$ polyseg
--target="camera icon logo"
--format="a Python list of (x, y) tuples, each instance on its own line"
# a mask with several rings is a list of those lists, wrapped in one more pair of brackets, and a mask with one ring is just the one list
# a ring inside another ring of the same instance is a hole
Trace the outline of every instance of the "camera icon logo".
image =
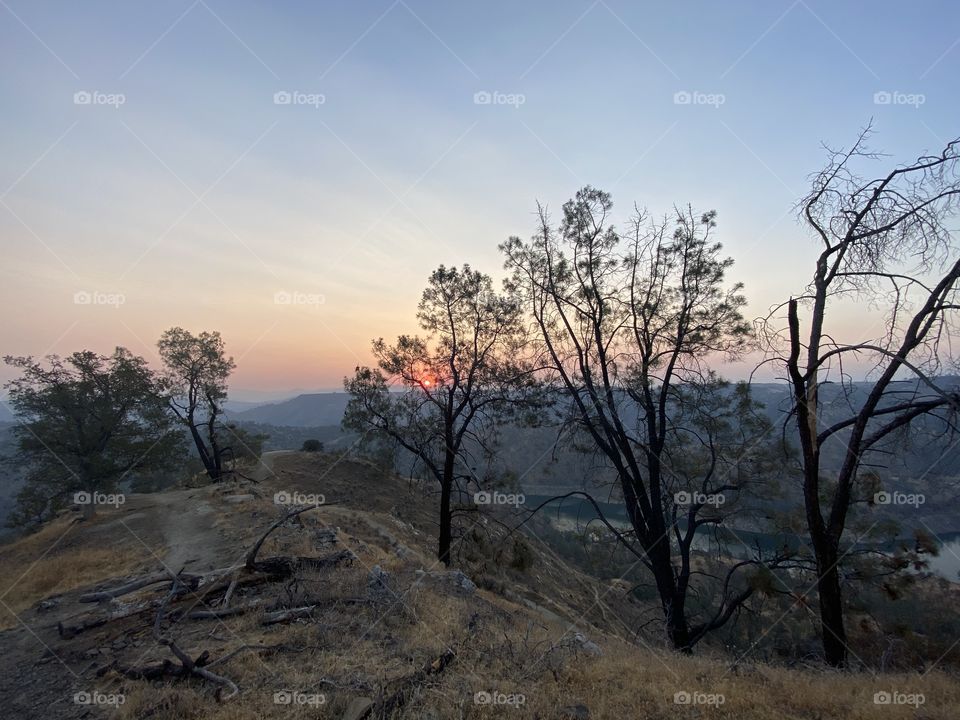
[(486, 505), (491, 504), (492, 500), (492, 494), (487, 491), (481, 491), (474, 494), (474, 503), (478, 505)]

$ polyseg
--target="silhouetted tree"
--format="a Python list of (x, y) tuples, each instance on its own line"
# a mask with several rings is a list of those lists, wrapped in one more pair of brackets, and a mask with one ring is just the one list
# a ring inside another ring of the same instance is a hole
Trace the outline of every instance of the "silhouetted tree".
[[(844, 550), (843, 537), (852, 503), (862, 498), (862, 486), (876, 478), (862, 470), (888, 464), (883, 444), (924, 416), (950, 429), (960, 404), (959, 388), (936, 381), (948, 354), (951, 331), (956, 332), (960, 255), (954, 232), (960, 189), (957, 141), (949, 143), (939, 155), (923, 156), (870, 181), (857, 174), (857, 162), (877, 158), (865, 148), (869, 127), (848, 151), (831, 152), (828, 165), (813, 178), (811, 193), (800, 204), (800, 215), (821, 247), (807, 291), (774, 310), (764, 324), (771, 355), (785, 370), (791, 384), (796, 432), (800, 447), (806, 522), (815, 557), (823, 648), (828, 664), (845, 665), (848, 651), (843, 612), (841, 561), (858, 540), (852, 539)], [(847, 298), (885, 311), (885, 323), (880, 337), (844, 341), (837, 328), (827, 327), (831, 309)], [(858, 362), (868, 369), (870, 381), (862, 398), (855, 395), (850, 371)], [(820, 402), (819, 389), (824, 382), (839, 383), (842, 398), (828, 409)], [(824, 449), (840, 453), (839, 469), (824, 467)], [(786, 328), (777, 328), (776, 317), (786, 309)]]
[(462, 490), (471, 480), (472, 453), (489, 450), (498, 426), (515, 409), (533, 383), (531, 371), (517, 361), (523, 339), (519, 308), (511, 298), (494, 292), (490, 277), (463, 265), (462, 270), (441, 266), (432, 273), (419, 305), (418, 321), (426, 336), (401, 336), (390, 346), (382, 339), (372, 342), (378, 368), (358, 367), (353, 377), (344, 379), (345, 388), (351, 395), (342, 425), (369, 438), (386, 439), (408, 452), (440, 485), (438, 558), (449, 566), (452, 535), (452, 498), (455, 490)]
[(169, 409), (189, 431), (207, 475), (214, 481), (220, 481), (225, 471), (225, 458), (221, 441), (222, 429), (218, 427), (227, 395), (227, 380), (235, 365), (232, 357), (226, 356), (224, 344), (219, 332), (204, 332), (194, 335), (178, 326), (164, 332), (157, 345), (164, 367), (165, 393)]
[(759, 414), (746, 386), (732, 389), (707, 368), (709, 356), (736, 356), (747, 346), (752, 334), (740, 311), (745, 303), (740, 284), (727, 284), (724, 277), (732, 262), (711, 239), (715, 213), (696, 216), (689, 210), (677, 211), (672, 234), (667, 222), (654, 223), (637, 211), (627, 233), (620, 234), (608, 220), (613, 206), (609, 194), (587, 186), (564, 205), (560, 227), (554, 227), (544, 207), (539, 208), (539, 230), (528, 243), (514, 236), (501, 246), (514, 290), (522, 297), (534, 321), (557, 384), (568, 397), (570, 429), (587, 436), (613, 472), (631, 529), (623, 531), (605, 519), (598, 503), (584, 491), (612, 534), (651, 572), (661, 603), (668, 637), (674, 648), (687, 652), (708, 633), (724, 625), (755, 591), (752, 566), (776, 567), (777, 558), (764, 560), (757, 551), (745, 559), (718, 567), (720, 590), (714, 606), (700, 609), (694, 623), (687, 602), (699, 574), (690, 561), (697, 532), (723, 525), (734, 513), (746, 511), (742, 496), (769, 477), (771, 453), (763, 442), (769, 423)]

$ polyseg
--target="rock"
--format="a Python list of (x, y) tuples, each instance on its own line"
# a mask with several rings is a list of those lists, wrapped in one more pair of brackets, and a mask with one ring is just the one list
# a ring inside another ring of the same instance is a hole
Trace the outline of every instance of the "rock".
[(368, 575), (368, 595), (376, 602), (381, 602), (392, 598), (393, 594), (388, 585), (389, 577), (389, 573), (383, 570), (379, 565), (375, 565), (370, 571)]
[(573, 720), (589, 720), (590, 716), (590, 712), (588, 706), (581, 704), (566, 706), (561, 709), (560, 713), (562, 718), (570, 718)]
[(401, 559), (409, 559), (415, 555), (409, 548), (399, 542), (392, 548), (397, 557)]
[(60, 598), (49, 598), (39, 602), (36, 608), (38, 613), (45, 613), (58, 607), (60, 603)]
[(314, 539), (317, 545), (334, 545), (338, 542), (336, 529), (331, 528), (323, 528), (317, 530), (314, 534)]
[(224, 500), (229, 503), (237, 504), (255, 499), (253, 494), (238, 494), (236, 495), (232, 495), (224, 496)]
[(477, 587), (474, 582), (461, 571), (459, 570), (450, 572), (449, 576), (457, 587), (469, 594), (476, 592)]
[(603, 652), (599, 645), (589, 640), (581, 633), (577, 632), (571, 638), (568, 644), (578, 650), (583, 652), (588, 655), (594, 657), (601, 657)]
[(372, 699), (365, 697), (360, 697), (352, 700), (342, 716), (341, 720), (360, 720), (374, 704)]

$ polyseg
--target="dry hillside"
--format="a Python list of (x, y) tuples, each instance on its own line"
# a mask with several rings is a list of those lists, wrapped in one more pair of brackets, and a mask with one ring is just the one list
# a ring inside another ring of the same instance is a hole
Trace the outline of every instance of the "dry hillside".
[[(960, 701), (959, 679), (941, 671), (910, 675), (871, 675), (773, 667), (708, 655), (686, 658), (635, 642), (628, 621), (641, 613), (617, 584), (604, 584), (572, 569), (535, 540), (506, 535), (494, 517), (479, 524), (458, 547), (456, 571), (436, 567), (431, 512), (421, 489), (366, 464), (320, 454), (272, 453), (249, 481), (128, 496), (120, 507), (103, 509), (89, 521), (70, 511), (35, 534), (0, 549), (6, 587), (2, 596), (0, 702), (5, 717), (28, 718), (380, 718), (847, 718), (955, 718)], [(275, 503), (278, 492), (299, 501), (297, 494), (322, 494), (328, 503), (280, 522), (253, 556), (250, 551), (260, 537), (295, 506)], [(901, 704), (876, 705), (876, 693), (893, 693)], [(155, 580), (133, 590), (132, 582)]]

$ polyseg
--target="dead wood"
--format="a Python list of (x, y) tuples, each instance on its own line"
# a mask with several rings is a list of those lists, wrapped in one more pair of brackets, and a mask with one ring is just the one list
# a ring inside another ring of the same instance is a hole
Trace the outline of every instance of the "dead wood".
[(279, 527), (290, 519), (310, 510), (321, 508), (336, 504), (337, 503), (321, 503), (323, 504), (310, 505), (293, 509), (272, 524), (253, 546), (247, 554), (245, 560), (245, 565), (248, 570), (256, 570), (256, 556), (269, 535)]
[(448, 648), (435, 659), (424, 665), (421, 669), (399, 682), (399, 687), (390, 695), (379, 700), (371, 706), (358, 720), (366, 720), (372, 718), (390, 717), (395, 712), (402, 708), (410, 699), (414, 691), (436, 676), (441, 675), (454, 660), (456, 656), (455, 652)]

